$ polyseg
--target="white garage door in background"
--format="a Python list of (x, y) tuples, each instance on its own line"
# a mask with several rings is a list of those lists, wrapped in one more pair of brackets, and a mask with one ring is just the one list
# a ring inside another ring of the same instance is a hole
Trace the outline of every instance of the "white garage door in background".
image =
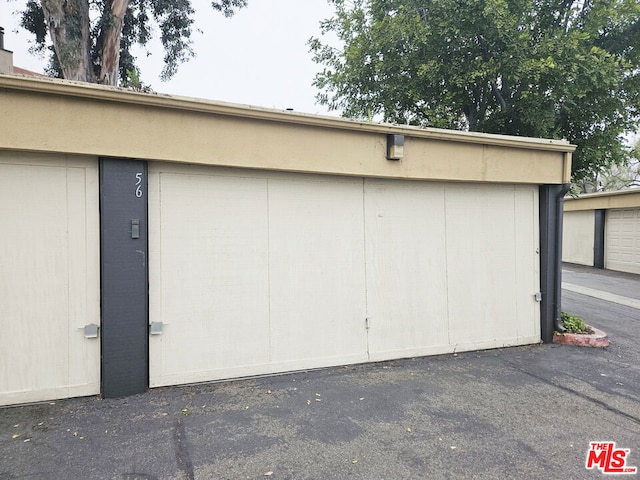
[(0, 405), (94, 394), (100, 393), (100, 340), (84, 338), (84, 326), (91, 323), (99, 325), (100, 320), (98, 172), (96, 159), (83, 159), (0, 152), (0, 217), (2, 228), (0, 246)]
[(539, 305), (533, 297), (539, 289), (537, 186), (475, 185), (399, 181), (253, 171), (152, 163), (149, 168), (150, 282), (150, 321), (164, 324), (162, 334), (150, 337), (150, 385), (160, 386), (401, 357), (539, 342)]
[(606, 215), (605, 238), (605, 268), (615, 270), (632, 273), (640, 274), (640, 209), (637, 208), (633, 209), (619, 209), (607, 210)]
[(594, 262), (595, 214), (595, 210), (588, 210), (584, 211), (565, 211), (563, 215), (563, 229), (562, 260), (571, 263), (593, 266)]

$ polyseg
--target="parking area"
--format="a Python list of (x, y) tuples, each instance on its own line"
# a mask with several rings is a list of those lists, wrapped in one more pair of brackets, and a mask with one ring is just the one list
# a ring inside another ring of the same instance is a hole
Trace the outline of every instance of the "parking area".
[[(547, 344), (401, 360), (226, 382), (162, 388), (122, 399), (81, 398), (0, 409), (0, 479), (237, 479), (275, 478), (279, 479), (540, 478), (602, 478), (601, 470), (584, 467), (590, 441), (614, 441), (619, 448), (629, 449), (626, 466), (640, 466), (640, 353), (638, 349), (640, 313), (638, 309), (565, 290), (562, 309), (609, 333), (611, 344), (606, 350)], [(566, 265), (564, 281), (606, 291), (613, 279), (624, 286), (637, 281), (637, 277)], [(621, 290), (624, 297), (634, 290)]]

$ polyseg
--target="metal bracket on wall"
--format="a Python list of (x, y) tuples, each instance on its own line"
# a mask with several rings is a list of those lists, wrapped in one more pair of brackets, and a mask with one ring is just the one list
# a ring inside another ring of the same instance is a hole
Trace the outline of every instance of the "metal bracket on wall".
[(98, 338), (99, 327), (100, 329), (99, 325), (93, 324), (89, 324), (84, 326), (83, 331), (84, 329), (84, 337), (88, 339), (94, 338)]
[(534, 296), (536, 301), (539, 302), (543, 301), (542, 300), (542, 294), (541, 292), (537, 292)]
[(161, 322), (151, 322), (149, 325), (149, 333), (152, 335), (159, 335), (163, 333), (163, 323)]

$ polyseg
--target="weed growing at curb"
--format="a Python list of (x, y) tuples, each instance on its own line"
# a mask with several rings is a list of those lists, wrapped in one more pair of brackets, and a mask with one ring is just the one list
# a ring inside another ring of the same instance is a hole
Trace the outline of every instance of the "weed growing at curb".
[(588, 334), (593, 332), (591, 328), (587, 325), (584, 322), (581, 318), (568, 314), (565, 312), (561, 312), (561, 319), (567, 333)]

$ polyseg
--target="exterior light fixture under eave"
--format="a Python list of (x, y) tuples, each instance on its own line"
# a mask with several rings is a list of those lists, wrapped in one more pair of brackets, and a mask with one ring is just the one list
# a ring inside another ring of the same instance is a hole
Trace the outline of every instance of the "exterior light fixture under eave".
[(404, 156), (404, 135), (388, 134), (387, 137), (387, 145), (386, 156), (387, 160), (401, 160)]

